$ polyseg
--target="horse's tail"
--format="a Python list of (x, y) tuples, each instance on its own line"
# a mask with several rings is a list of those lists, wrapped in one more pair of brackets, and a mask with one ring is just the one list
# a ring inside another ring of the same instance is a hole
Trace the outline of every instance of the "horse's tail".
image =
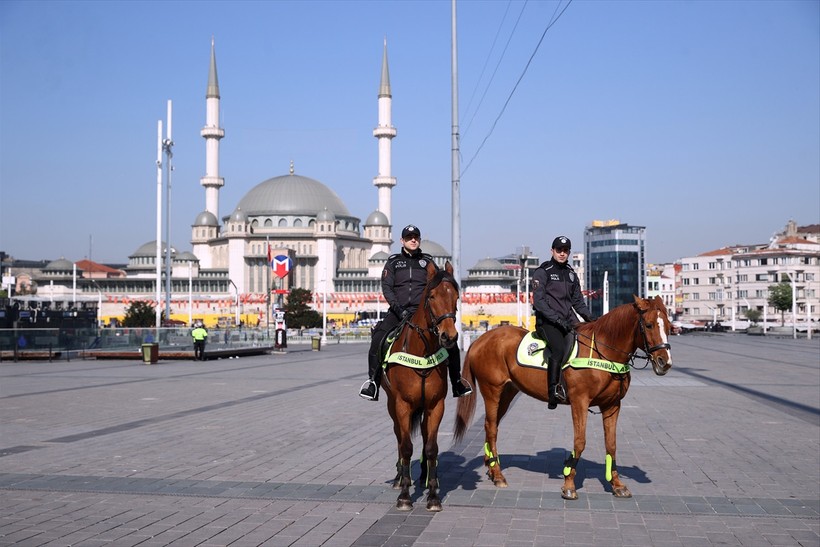
[(467, 396), (459, 397), (457, 405), (457, 413), (455, 418), (454, 431), (454, 442), (457, 444), (462, 440), (474, 416), (476, 405), (476, 401), (478, 386), (475, 382), (474, 375), (471, 366), (471, 353), (469, 350), (465, 357), (462, 372), (462, 378), (475, 387), (473, 393)]
[(415, 436), (419, 433), (422, 420), (424, 413), (424, 408), (419, 408), (414, 410), (411, 416), (411, 436)]

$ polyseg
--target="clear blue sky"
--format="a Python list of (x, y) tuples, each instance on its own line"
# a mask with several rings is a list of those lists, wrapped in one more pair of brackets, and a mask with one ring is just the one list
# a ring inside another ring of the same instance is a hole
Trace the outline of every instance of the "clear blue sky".
[[(286, 174), (293, 159), (297, 173), (319, 180), (337, 192), (353, 214), (364, 220), (376, 207), (377, 143), (374, 136), (383, 39), (387, 38), (393, 99), (393, 174), (399, 181), (393, 192), (394, 234), (406, 223), (419, 223), (425, 236), (451, 250), (451, 5), (449, 1), (394, 2), (49, 2), (5, 0), (0, 9), (0, 249), (19, 259), (91, 259), (118, 263), (156, 235), (156, 122), (165, 118), (167, 99), (173, 100), (174, 158), (170, 241), (180, 250), (190, 250), (190, 225), (206, 203), (200, 179), (206, 172), (203, 127), (211, 36), (215, 37), (222, 110), (221, 175), (220, 216), (229, 214), (248, 190), (267, 178)], [(459, 76), (462, 166), (461, 193), (462, 271), (486, 256), (502, 256), (525, 244), (543, 258), (554, 235), (567, 234), (581, 251), (583, 230), (593, 219), (614, 219), (647, 227), (647, 261), (662, 263), (727, 245), (765, 242), (791, 218), (800, 225), (820, 223), (820, 3), (816, 1), (573, 1), (547, 33), (501, 117), (501, 111), (551, 20), (568, 3), (564, 1), (462, 1), (458, 2)]]

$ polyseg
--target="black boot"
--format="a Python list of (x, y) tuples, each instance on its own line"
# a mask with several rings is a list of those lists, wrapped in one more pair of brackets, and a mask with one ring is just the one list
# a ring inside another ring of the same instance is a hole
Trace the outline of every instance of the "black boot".
[(382, 370), (380, 365), (378, 356), (368, 353), (368, 371), (369, 379), (361, 386), (359, 396), (364, 399), (374, 401), (378, 401), (379, 390)]
[(554, 358), (551, 355), (548, 364), (548, 409), (553, 409), (557, 408), (558, 402), (567, 402), (566, 394), (563, 387), (560, 382), (561, 364)]
[(459, 347), (455, 346), (448, 350), (448, 374), (451, 384), (454, 399), (472, 394), (473, 390), (469, 383), (461, 377), (461, 367), (460, 352)]

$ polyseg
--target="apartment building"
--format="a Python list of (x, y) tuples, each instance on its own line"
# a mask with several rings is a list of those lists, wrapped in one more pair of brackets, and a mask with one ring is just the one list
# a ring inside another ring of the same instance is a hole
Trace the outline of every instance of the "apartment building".
[[(770, 286), (781, 283), (790, 283), (796, 296), (796, 316), (798, 326), (810, 320), (816, 323), (820, 314), (820, 244), (817, 240), (817, 225), (809, 226), (802, 232), (790, 221), (784, 232), (773, 237), (768, 244), (734, 246), (721, 248), (692, 257), (681, 259), (679, 281), (676, 291), (676, 308), (682, 321), (719, 321), (725, 324), (742, 327), (747, 324), (745, 312), (751, 309), (763, 312), (762, 320), (780, 323), (781, 313), (768, 304)], [(783, 319), (788, 324), (792, 324), (793, 315), (790, 311), (785, 313)]]

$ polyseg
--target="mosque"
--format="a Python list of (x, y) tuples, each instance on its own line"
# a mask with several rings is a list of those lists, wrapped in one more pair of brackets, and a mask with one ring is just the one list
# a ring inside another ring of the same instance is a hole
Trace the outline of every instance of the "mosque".
[[(391, 171), (391, 145), (398, 132), (392, 123), (392, 101), (386, 41), (384, 46), (378, 95), (378, 121), (372, 135), (377, 139), (378, 173), (373, 179), (379, 204), (362, 223), (329, 186), (299, 173), (292, 161), (288, 173), (265, 180), (248, 190), (229, 214), (220, 214), (219, 192), (226, 182), (220, 172), (220, 143), (226, 131), (219, 126), (221, 101), (214, 44), (212, 40), (206, 95), (206, 121), (200, 132), (205, 141), (205, 175), (199, 180), (205, 195), (205, 209), (192, 221), (191, 251), (180, 252), (171, 245), (171, 318), (187, 322), (192, 318), (221, 317), (226, 320), (240, 313), (245, 324), (258, 324), (270, 317), (269, 303), (282, 303), (282, 296), (295, 287), (312, 291), (316, 310), (325, 309), (334, 319), (353, 320), (356, 311), (383, 312), (387, 307), (381, 294), (380, 277), (393, 243), (391, 192), (397, 181)], [(86, 300), (102, 300), (101, 320), (107, 324), (110, 318), (123, 316), (128, 305), (135, 300), (156, 301), (156, 239), (141, 246), (129, 256), (128, 265), (117, 274), (86, 265), (77, 286), (70, 280), (78, 275), (72, 262), (61, 258), (45, 267), (36, 281), (39, 296), (63, 294), (80, 289)], [(465, 290), (497, 295), (475, 299), (478, 306), (517, 297), (511, 290), (517, 275), (494, 260), (486, 273), (479, 263), (463, 283)], [(424, 240), (421, 247), (441, 265), (452, 257), (436, 242)], [(165, 242), (161, 243), (163, 262), (166, 255)]]

